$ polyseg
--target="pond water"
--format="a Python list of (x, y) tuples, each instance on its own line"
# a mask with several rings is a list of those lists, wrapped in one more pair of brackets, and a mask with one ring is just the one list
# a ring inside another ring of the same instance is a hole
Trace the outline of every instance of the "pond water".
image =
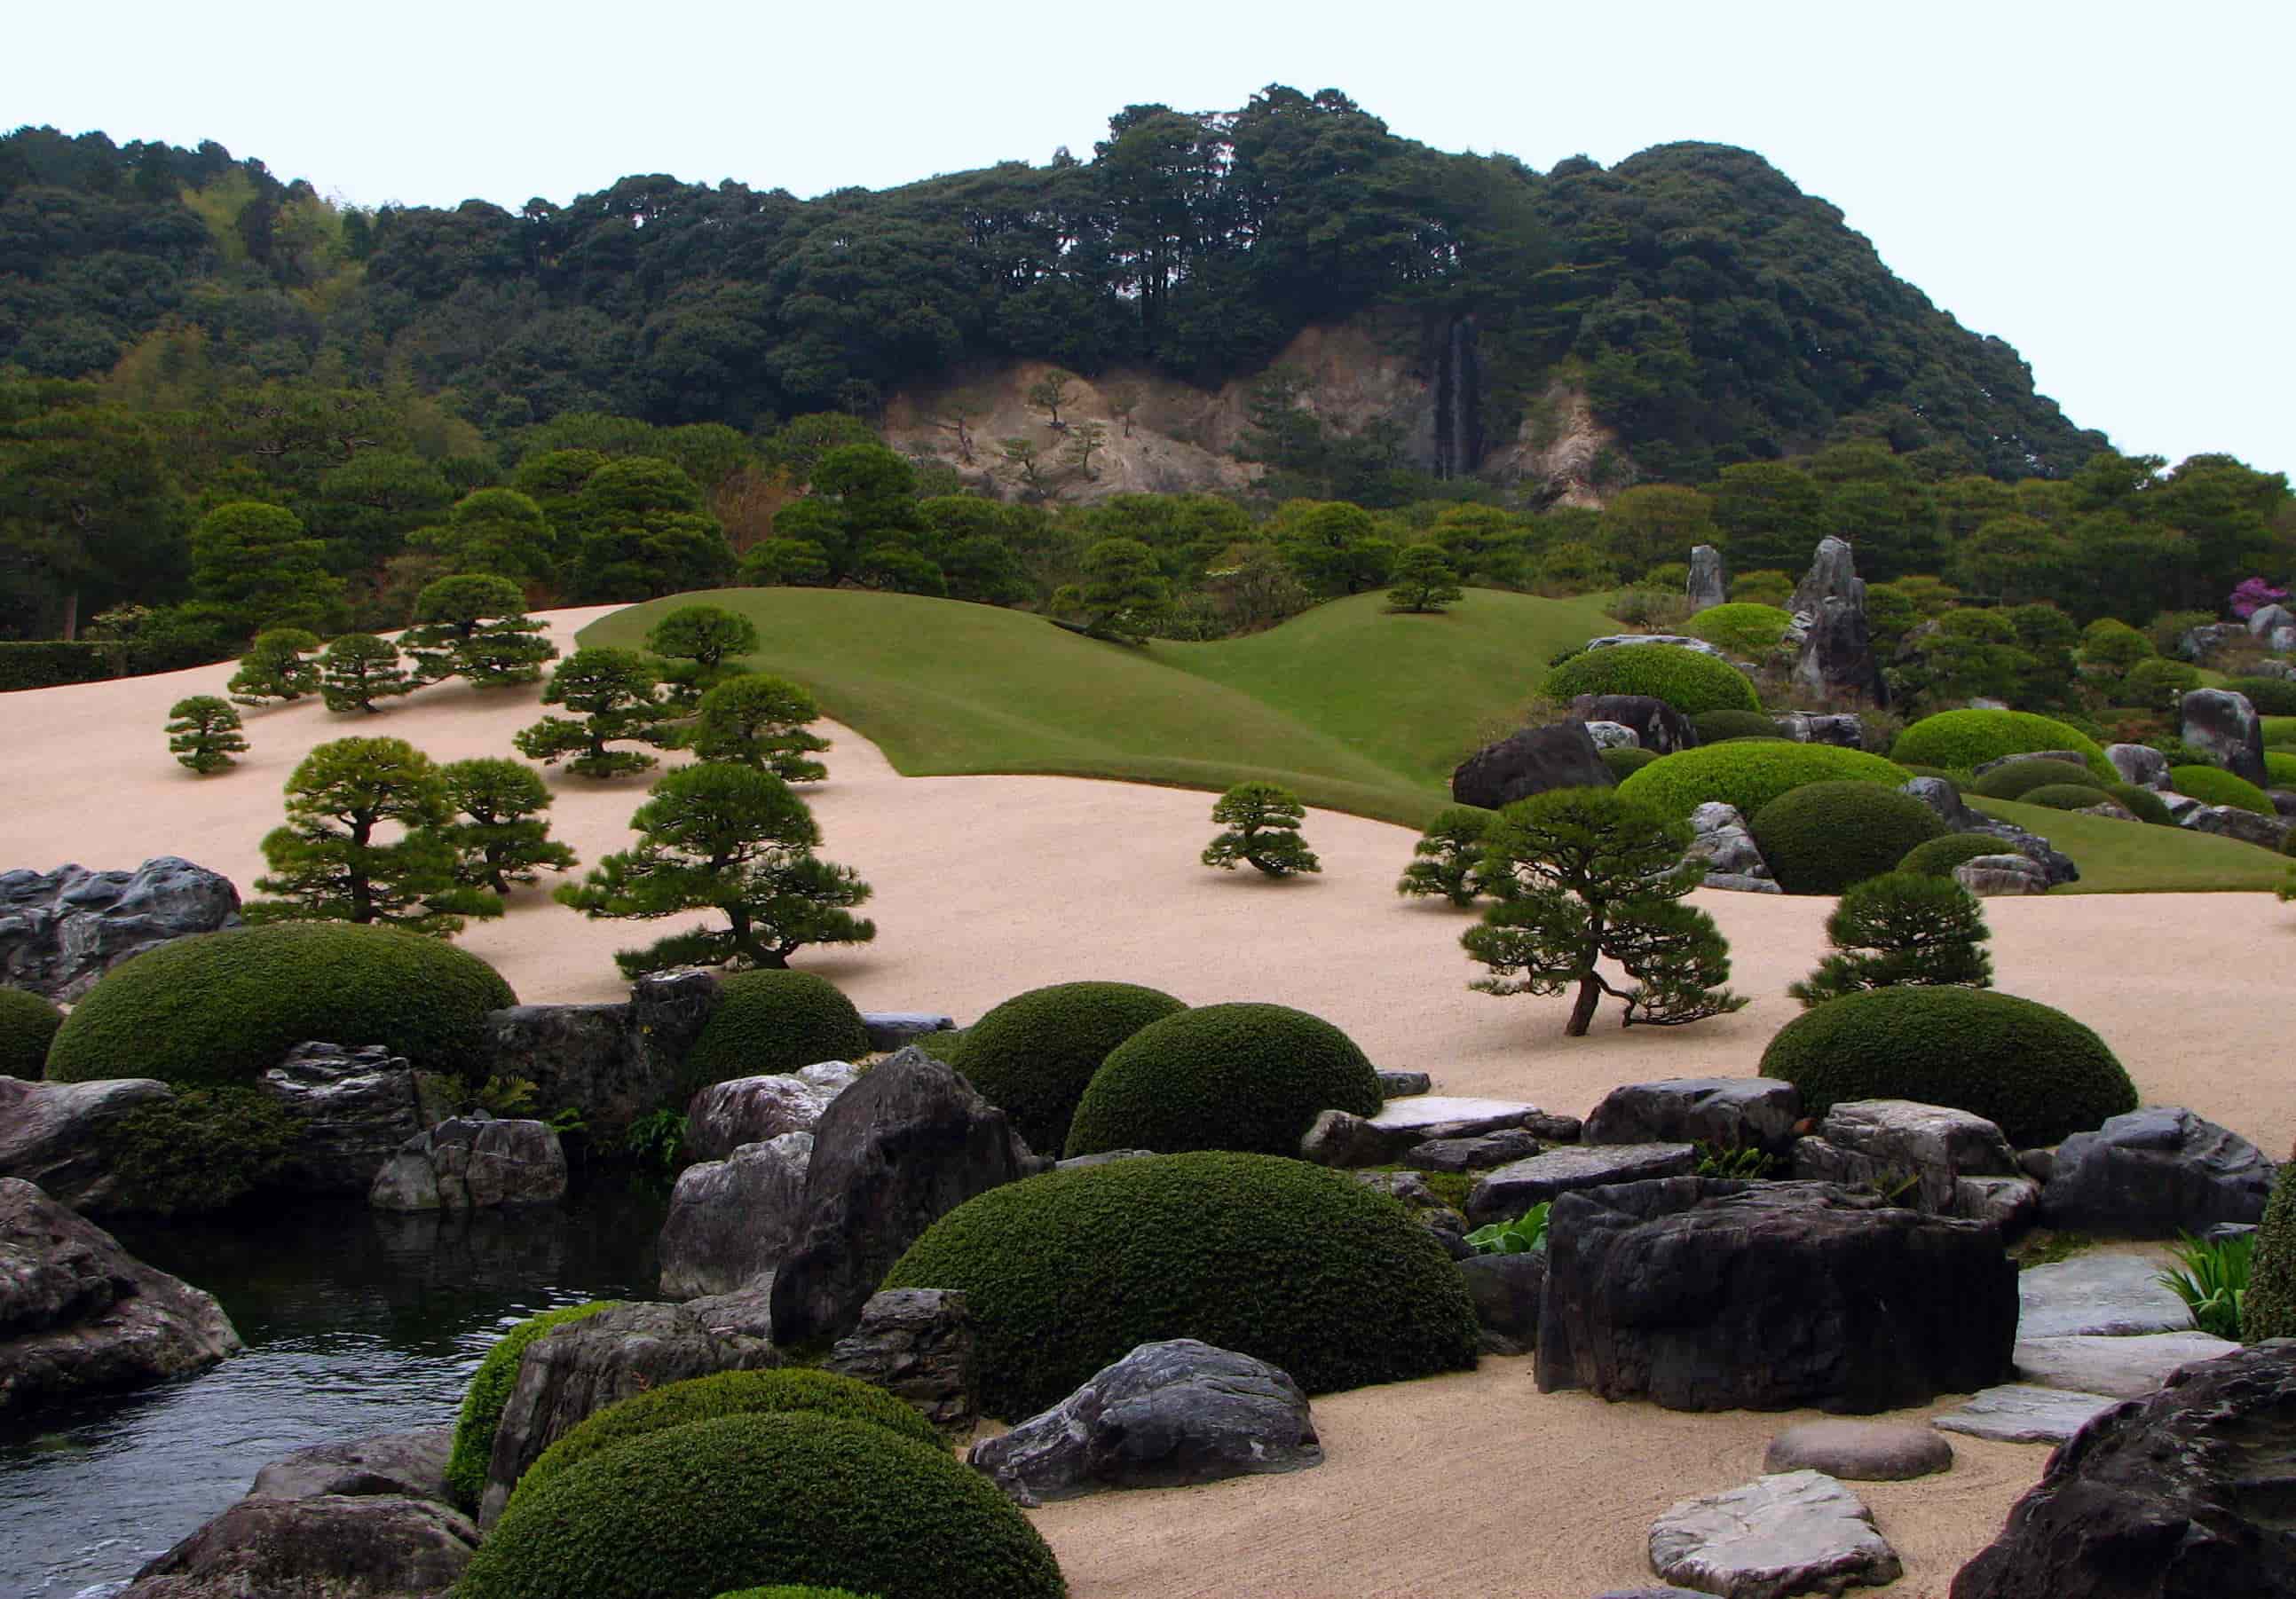
[(30, 1430), (0, 1431), (0, 1588), (12, 1599), (98, 1599), (246, 1491), (258, 1468), (296, 1447), (453, 1422), (463, 1386), (487, 1348), (512, 1324), (544, 1308), (599, 1298), (649, 1298), (656, 1286), (655, 1245), (665, 1201), (641, 1185), (608, 1178), (580, 1189), (563, 1205), (461, 1218), (388, 1216), (355, 1208), (289, 1207), (250, 1218), (113, 1229), (133, 1254), (216, 1295), (248, 1346), (246, 1352), (184, 1382), (43, 1414)]

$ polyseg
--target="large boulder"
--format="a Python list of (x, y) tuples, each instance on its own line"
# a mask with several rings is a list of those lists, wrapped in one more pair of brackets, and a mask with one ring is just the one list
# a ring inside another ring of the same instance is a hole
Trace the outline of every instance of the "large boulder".
[(910, 1289), (882, 1291), (867, 1300), (857, 1329), (833, 1345), (823, 1368), (882, 1388), (915, 1406), (930, 1422), (949, 1432), (968, 1432), (979, 1418), (974, 1365), (976, 1342), (966, 1294), (958, 1290)]
[(307, 1498), (325, 1496), (361, 1496), (388, 1495), (452, 1503), (446, 1475), (455, 1428), (446, 1425), (305, 1447), (267, 1464), (258, 1472), (250, 1494), (275, 1498)]
[(538, 1105), (578, 1110), (595, 1139), (611, 1139), (670, 1098), (679, 1081), (684, 1062), (719, 1002), (720, 979), (709, 971), (680, 971), (646, 976), (635, 982), (627, 1003), (511, 1006), (491, 1013), (487, 1021), (488, 1073), (533, 1082)]
[(1994, 1213), (2001, 1185), (2013, 1185), (2028, 1204), (2035, 1185), (2022, 1173), (2015, 1153), (1997, 1125), (1966, 1111), (1901, 1100), (1868, 1100), (1838, 1103), (1828, 1111), (1814, 1136), (1801, 1139), (1793, 1145), (1793, 1175), (1805, 1180), (1876, 1185), (1909, 1177), (1917, 1180), (1894, 1201), (1931, 1213), (1983, 1220)]
[(1795, 686), (1814, 696), (1866, 699), (1874, 705), (1886, 705), (1889, 697), (1873, 645), (1866, 609), (1866, 584), (1856, 574), (1850, 545), (1830, 536), (1820, 542), (1810, 568), (1798, 586), (1790, 606), (1800, 644), (1791, 676)]
[(2200, 1233), (2219, 1222), (2260, 1222), (2277, 1168), (2248, 1140), (2179, 1106), (2150, 1106), (2108, 1119), (2096, 1131), (2074, 1134), (2060, 1145), (2040, 1201), (2050, 1226), (2153, 1239)]
[(1702, 544), (1693, 547), (1688, 564), (1685, 594), (1693, 615), (1727, 602), (1727, 588), (1724, 561), (1719, 551), (1711, 545)]
[(1952, 1584), (1951, 1599), (2177, 1599), (2198, 1595), (2283, 1595), (2296, 1592), (2296, 1536), (2284, 1509), (2291, 1459), (2296, 1459), (2296, 1341), (2275, 1341), (2176, 1372), (2156, 1393), (2100, 1415), (2051, 1456), (2042, 1480), (2014, 1505), (1998, 1538), (1962, 1569)]
[(791, 1246), (804, 1213), (806, 1177), (816, 1141), (811, 1132), (793, 1132), (737, 1148), (726, 1159), (691, 1165), (677, 1177), (658, 1242), (661, 1297), (674, 1300), (735, 1292), (763, 1284)]
[(1833, 1478), (1811, 1469), (1765, 1475), (1735, 1489), (1678, 1502), (1652, 1524), (1649, 1538), (1649, 1563), (1660, 1578), (1731, 1599), (1775, 1599), (1817, 1591), (1838, 1595), (1849, 1586), (1882, 1586), (1903, 1574), (1899, 1557), (1876, 1528), (1872, 1513), (1860, 1498)]
[(1601, 757), (1600, 750), (1581, 723), (1567, 722), (1522, 730), (1470, 756), (1453, 774), (1451, 788), (1455, 802), (1492, 810), (1534, 794), (1562, 788), (1615, 786), (1616, 778)]
[(1473, 1301), (1485, 1353), (1520, 1354), (1536, 1346), (1546, 1279), (1546, 1255), (1543, 1248), (1513, 1253), (1472, 1253), (1456, 1262)]
[(364, 1197), (392, 1156), (425, 1128), (417, 1076), (408, 1061), (377, 1045), (348, 1049), (334, 1044), (306, 1043), (291, 1051), (281, 1065), (267, 1071), (257, 1086), (298, 1120), (299, 1135), (277, 1175), (277, 1184), (293, 1192)]
[(2267, 782), (2260, 718), (2247, 696), (2228, 690), (2203, 688), (2186, 693), (2181, 700), (2181, 740), (2204, 753), (2213, 763), (2260, 787)]
[(1713, 885), (1717, 877), (1771, 882), (1772, 873), (1739, 809), (1721, 801), (1710, 801), (1694, 808), (1688, 820), (1693, 836), (1685, 856), (1706, 860), (1709, 869), (1707, 882)]
[(1004, 1111), (988, 1103), (948, 1065), (910, 1046), (873, 1067), (856, 1086), (837, 1096), (816, 1125), (801, 1220), (772, 1284), (772, 1314), (775, 1339), (789, 1343), (840, 1336), (853, 1329), (866, 1301), (892, 1266), (934, 1221), (980, 1193), (1049, 1168), (1012, 1129)]
[(2290, 822), (2276, 814), (2268, 816), (2241, 807), (2202, 804), (2193, 808), (2176, 818), (2186, 829), (2234, 839), (2276, 851), (2282, 849), (2290, 830)]
[(2030, 874), (2013, 867), (2021, 876), (2037, 875), (2044, 890), (2079, 880), (2079, 869), (2070, 857), (2055, 849), (2048, 840), (2010, 823), (1992, 819), (1969, 807), (1948, 782), (1935, 777), (1916, 777), (1899, 786), (1899, 791), (1920, 800), (1936, 812), (1954, 832), (1982, 834), (2001, 840), (2005, 852), (2022, 855), (2038, 871)]
[(1939, 1392), (1970, 1392), (2008, 1377), (2018, 1314), (2015, 1268), (1991, 1225), (1923, 1215), (1829, 1184), (1669, 1178), (1562, 1194), (1549, 1214), (1547, 1281), (1539, 1331), (1538, 1379), (1542, 1390), (1584, 1387), (1606, 1398), (1646, 1398), (1672, 1409), (1811, 1407), (1860, 1414), (1925, 1403)]
[(555, 1202), (565, 1195), (568, 1168), (559, 1136), (548, 1125), (534, 1119), (496, 1119), (483, 1114), (451, 1119), (410, 1139), (375, 1176), (367, 1197), (374, 1209), (396, 1211), (472, 1210), (521, 1204)]
[(63, 1004), (78, 1000), (109, 969), (150, 948), (181, 937), (239, 925), (239, 897), (229, 879), (176, 857), (147, 859), (137, 870), (94, 872), (72, 864), (45, 873), (19, 869), (0, 873), (0, 983), (32, 990)]
[(1976, 857), (1956, 864), (1951, 873), (1954, 882), (1976, 898), (2016, 897), (2046, 894), (2049, 888), (2046, 869), (2021, 854), (2007, 853)]
[(2145, 745), (2123, 742), (2108, 745), (2104, 750), (2105, 757), (2123, 782), (2155, 791), (2166, 791), (2170, 786), (2168, 758), (2163, 752)]
[(696, 1091), (687, 1107), (686, 1153), (694, 1160), (722, 1160), (742, 1145), (769, 1141), (789, 1133), (809, 1133), (832, 1098), (859, 1078), (858, 1070), (845, 1062), (829, 1062), (806, 1067), (797, 1073), (745, 1077), (706, 1086)]
[(446, 1593), (458, 1580), (475, 1551), (480, 1530), (468, 1518), (442, 1503), (393, 1495), (287, 1497), (243, 1497), (142, 1570), (119, 1599), (424, 1599)]
[(129, 1256), (111, 1235), (53, 1201), (29, 1182), (0, 1178), (0, 1418), (19, 1418), (84, 1396), (135, 1389), (199, 1370), (240, 1350), (241, 1340), (213, 1297)]
[(2246, 618), (2246, 624), (2252, 637), (2268, 641), (2276, 632), (2284, 627), (2296, 627), (2296, 613), (2277, 603), (2259, 606)]
[(135, 1196), (127, 1193), (104, 1149), (110, 1126), (139, 1106), (174, 1097), (167, 1085), (155, 1079), (127, 1078), (60, 1084), (0, 1077), (0, 1176), (36, 1185), (53, 1201), (70, 1209), (93, 1213), (133, 1207)]
[(1576, 696), (1571, 702), (1571, 716), (1585, 723), (1605, 721), (1623, 726), (1634, 734), (1638, 747), (1664, 755), (1696, 744), (1696, 734), (1689, 719), (1664, 701), (1653, 696), (1587, 693)]
[(1324, 1456), (1304, 1392), (1288, 1374), (1262, 1360), (1188, 1338), (1143, 1344), (1097, 1373), (1055, 1406), (973, 1447), (967, 1459), (1023, 1505), (1108, 1488), (1181, 1487), (1247, 1474), (1292, 1472), (1320, 1464)]
[(1586, 1119), (1582, 1136), (1587, 1145), (1704, 1143), (1732, 1148), (1758, 1148), (1779, 1152), (1792, 1144), (1801, 1112), (1800, 1092), (1792, 1083), (1758, 1078), (1684, 1078), (1627, 1085), (1612, 1090)]

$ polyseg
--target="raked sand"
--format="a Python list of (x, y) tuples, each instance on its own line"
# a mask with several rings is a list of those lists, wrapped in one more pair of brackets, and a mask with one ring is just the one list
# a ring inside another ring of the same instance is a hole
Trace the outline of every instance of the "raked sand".
[[(1323, 874), (1283, 883), (1201, 867), (1210, 798), (1199, 792), (1044, 776), (902, 778), (857, 734), (831, 726), (830, 781), (807, 787), (831, 857), (873, 884), (874, 943), (797, 955), (867, 1008), (943, 1010), (964, 1022), (1025, 988), (1086, 977), (1151, 983), (1194, 1004), (1258, 998), (1300, 1006), (1342, 1026), (1382, 1065), (1429, 1070), (1441, 1092), (1513, 1096), (1580, 1115), (1617, 1083), (1672, 1075), (1752, 1073), (1767, 1039), (1798, 1011), (1782, 990), (1816, 962), (1829, 900), (1701, 893), (1730, 940), (1744, 1012), (1685, 1029), (1620, 1030), (1608, 1006), (1587, 1039), (1561, 1037), (1564, 999), (1493, 998), (1465, 988), (1478, 971), (1456, 946), (1468, 914), (1394, 895), (1414, 835), (1385, 824), (1314, 811), (1305, 827)], [(1315, 1409), (1330, 1458), (1316, 1471), (1168, 1492), (1102, 1496), (1034, 1512), (1081, 1599), (1375, 1599), (1407, 1595), (1575, 1599), (1645, 1578), (1644, 1529), (1675, 1498), (1735, 1485), (1759, 1472), (1764, 1443), (1793, 1415), (1690, 1415), (1535, 1390), (1528, 1361), (1486, 1359), (1478, 1373), (1318, 1398)], [(230, 667), (0, 696), (0, 867), (119, 866), (172, 853), (226, 873), (251, 898), (262, 834), (280, 820), (280, 784), (315, 743), (354, 734), (401, 736), (439, 760), (512, 753), (511, 734), (542, 714), (537, 687), (480, 693), (457, 682), (429, 688), (374, 716), (334, 716), (313, 701), (245, 712), (250, 751), (232, 772), (200, 779), (168, 757), (160, 727), (175, 699), (223, 690)], [(2185, 1103), (2279, 1152), (2296, 1132), (2279, 992), (2296, 946), (2296, 911), (2263, 894), (2053, 898), (1988, 903), (1999, 988), (2064, 1008), (2099, 1031), (2128, 1064), (2146, 1102)], [(1943, 1593), (1957, 1564), (1997, 1533), (2011, 1501), (2039, 1475), (2046, 1449), (1960, 1441), (1957, 1468), (1940, 1479), (1861, 1488), (1908, 1568), (1897, 1594)], [(551, 902), (542, 887), (462, 938), (531, 1002), (611, 999), (623, 993), (610, 953), (679, 925), (590, 922)], [(625, 843), (645, 778), (595, 783), (552, 772), (554, 831), (589, 862)], [(603, 609), (551, 614), (560, 648)]]

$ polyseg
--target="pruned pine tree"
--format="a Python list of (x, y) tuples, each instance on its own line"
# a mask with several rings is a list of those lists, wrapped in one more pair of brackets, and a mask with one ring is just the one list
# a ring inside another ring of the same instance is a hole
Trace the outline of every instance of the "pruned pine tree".
[(381, 708), (375, 701), (410, 693), (414, 686), (395, 645), (375, 635), (357, 633), (342, 635), (331, 641), (320, 658), (320, 693), (329, 711), (376, 713)]
[(601, 779), (650, 769), (658, 764), (654, 757), (609, 745), (633, 741), (660, 748), (671, 745), (676, 734), (667, 725), (672, 713), (657, 693), (658, 676), (654, 660), (641, 652), (609, 647), (579, 649), (558, 666), (542, 696), (545, 704), (563, 705), (582, 718), (550, 717), (519, 732), (513, 739), (521, 752), (548, 766), (566, 758), (569, 771)]
[(240, 705), (258, 706), (275, 700), (289, 703), (321, 691), (322, 667), (312, 656), (321, 647), (317, 636), (299, 627), (281, 627), (258, 635), (226, 686), (232, 700)]
[(197, 695), (176, 701), (170, 709), (165, 731), (169, 736), (168, 748), (181, 764), (202, 776), (235, 766), (234, 756), (250, 749), (238, 712), (226, 699), (211, 695)]
[(1301, 873), (1320, 873), (1320, 864), (1300, 833), (1305, 808), (1287, 789), (1263, 782), (1246, 782), (1230, 788), (1215, 804), (1211, 818), (1226, 828), (1201, 853), (1204, 865), (1233, 871), (1239, 861), (1246, 862), (1267, 876), (1282, 878)]
[(537, 681), (544, 664), (558, 656), (540, 625), (526, 614), (524, 594), (516, 583), (502, 577), (466, 574), (440, 578), (426, 586), (417, 596), (414, 625), (402, 635), (401, 644), (414, 660), (415, 682), (427, 685), (459, 676), (483, 688)]
[(1414, 858), (1397, 884), (1397, 893), (1406, 896), (1441, 896), (1461, 908), (1472, 906), (1483, 891), (1480, 872), (1484, 837), (1494, 813), (1479, 807), (1449, 807), (1438, 813), (1414, 848)]
[(554, 798), (540, 774), (521, 763), (504, 758), (478, 758), (449, 763), (439, 769), (449, 803), (458, 817), (440, 826), (439, 834), (455, 854), (455, 876), (461, 884), (502, 894), (536, 882), (541, 870), (567, 871), (578, 862), (574, 849), (549, 837), (549, 823), (544, 816)]
[(1837, 953), (1826, 955), (1808, 979), (1790, 986), (1789, 993), (1807, 1008), (1848, 993), (1897, 985), (1953, 985), (1989, 988), (1992, 981), (1990, 955), (1982, 947), (1990, 933), (1978, 899), (1953, 879), (1899, 871), (1855, 883), (1841, 895), (1826, 923), (1826, 936)]
[(695, 720), (679, 730), (679, 742), (703, 761), (734, 762), (764, 771), (790, 783), (821, 781), (828, 775), (826, 767), (810, 757), (831, 748), (831, 742), (808, 729), (821, 713), (812, 696), (800, 685), (767, 674), (742, 674), (720, 683), (702, 695)]
[(732, 659), (756, 651), (760, 641), (757, 627), (748, 618), (718, 605), (681, 606), (664, 616), (648, 633), (645, 648), (666, 663), (661, 674), (670, 706), (681, 712), (691, 712), (708, 690), (740, 672)]

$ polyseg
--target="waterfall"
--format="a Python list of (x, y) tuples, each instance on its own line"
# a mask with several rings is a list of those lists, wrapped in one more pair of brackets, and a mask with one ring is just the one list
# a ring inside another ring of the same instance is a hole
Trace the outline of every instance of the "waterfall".
[(1480, 384), (1474, 319), (1470, 316), (1455, 316), (1445, 330), (1438, 357), (1434, 398), (1435, 424), (1434, 471), (1437, 476), (1446, 480), (1471, 474), (1480, 463), (1482, 447), (1480, 415)]

